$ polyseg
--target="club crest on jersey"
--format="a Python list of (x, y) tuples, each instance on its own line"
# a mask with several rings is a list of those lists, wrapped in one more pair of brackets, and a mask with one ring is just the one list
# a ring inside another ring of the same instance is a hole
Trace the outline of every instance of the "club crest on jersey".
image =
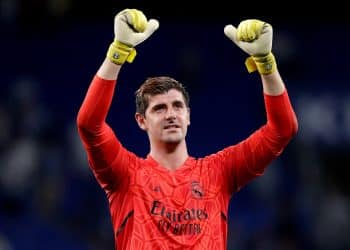
[(203, 198), (204, 194), (204, 193), (203, 189), (198, 181), (192, 181), (191, 186), (191, 192), (193, 196), (194, 197), (198, 199), (199, 199)]

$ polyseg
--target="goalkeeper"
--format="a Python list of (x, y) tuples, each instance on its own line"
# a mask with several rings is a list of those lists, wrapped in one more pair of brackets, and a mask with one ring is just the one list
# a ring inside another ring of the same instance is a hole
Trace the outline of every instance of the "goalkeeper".
[(227, 216), (229, 201), (233, 194), (256, 177), (261, 176), (269, 164), (280, 155), (298, 130), (298, 123), (285, 86), (278, 71), (275, 58), (271, 51), (273, 30), (270, 24), (259, 20), (251, 19), (242, 21), (238, 26), (228, 25), (224, 28), (224, 34), (248, 55), (246, 66), (249, 72), (259, 73), (261, 77), (267, 122), (259, 128), (243, 141), (202, 158), (195, 158), (189, 155), (186, 143), (187, 129), (190, 123), (189, 94), (181, 83), (170, 77), (149, 77), (136, 92), (136, 108), (135, 119), (140, 128), (148, 134), (150, 148), (148, 155), (144, 158), (136, 155), (123, 146), (110, 126), (105, 122), (113, 97), (119, 72), (125, 63), (132, 63), (137, 55), (135, 48), (153, 34), (159, 27), (158, 20), (149, 19), (138, 9), (125, 9), (116, 15), (114, 21), (114, 38), (107, 51), (105, 59), (92, 80), (77, 116), (77, 124), (80, 137), (86, 150), (89, 163), (98, 183), (105, 192), (109, 203), (111, 217), (114, 230), (115, 249), (227, 249)]

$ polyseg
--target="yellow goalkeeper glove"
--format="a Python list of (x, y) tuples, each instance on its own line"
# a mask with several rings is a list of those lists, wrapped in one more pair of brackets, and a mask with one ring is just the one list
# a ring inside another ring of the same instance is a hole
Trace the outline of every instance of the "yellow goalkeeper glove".
[(159, 25), (158, 21), (154, 19), (147, 20), (146, 16), (144, 15), (142, 11), (135, 9), (124, 9), (115, 16), (114, 21), (114, 40), (109, 47), (107, 52), (107, 56), (112, 62), (116, 64), (121, 65), (126, 61), (130, 63), (133, 61), (136, 55), (136, 51), (134, 47), (144, 41), (153, 34), (154, 31), (158, 29)]
[(226, 25), (224, 29), (225, 35), (244, 51), (250, 55), (247, 59), (245, 63), (249, 73), (253, 72), (257, 70), (261, 74), (269, 74), (275, 71), (277, 67), (276, 64), (275, 58), (271, 51), (272, 45), (273, 30), (271, 25), (265, 22), (255, 19), (249, 19), (241, 22), (236, 29), (233, 25)]

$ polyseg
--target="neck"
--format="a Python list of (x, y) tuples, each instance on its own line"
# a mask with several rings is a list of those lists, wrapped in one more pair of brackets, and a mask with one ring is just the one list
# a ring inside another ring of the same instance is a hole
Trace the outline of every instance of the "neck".
[(174, 170), (183, 165), (183, 164), (186, 160), (188, 157), (186, 142), (184, 140), (180, 143), (178, 144), (174, 144), (166, 143), (168, 144), (157, 145), (151, 144), (151, 149), (150, 154), (152, 157), (154, 159), (162, 166), (170, 170)]

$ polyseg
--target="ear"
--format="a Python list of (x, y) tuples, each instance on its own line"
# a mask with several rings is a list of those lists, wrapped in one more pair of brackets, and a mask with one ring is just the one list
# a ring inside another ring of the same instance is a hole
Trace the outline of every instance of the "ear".
[(135, 116), (136, 122), (137, 120), (138, 125), (142, 130), (146, 131), (147, 129), (145, 122), (145, 118), (146, 120), (145, 116), (139, 113), (136, 113)]
[(187, 126), (188, 125), (190, 125), (190, 108), (187, 108), (188, 112), (187, 116), (188, 122)]

